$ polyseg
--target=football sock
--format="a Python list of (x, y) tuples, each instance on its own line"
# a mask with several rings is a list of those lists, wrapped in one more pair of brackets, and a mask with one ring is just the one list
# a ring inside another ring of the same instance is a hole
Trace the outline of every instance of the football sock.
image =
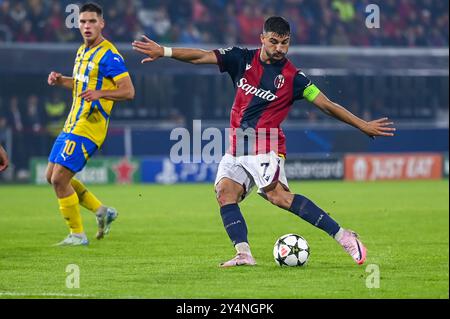
[(317, 206), (311, 201), (307, 198), (301, 195), (296, 194), (290, 207), (289, 211), (297, 215), (311, 224), (323, 230), (333, 237), (337, 234), (341, 227), (325, 212)]
[(59, 204), (59, 208), (66, 222), (70, 229), (71, 233), (79, 234), (83, 233), (83, 227), (81, 218), (78, 195), (75, 193), (67, 197), (58, 199)]
[(79, 204), (89, 210), (95, 213), (102, 207), (102, 204), (93, 193), (90, 192), (83, 183), (78, 180), (72, 177), (71, 184), (79, 198)]
[(222, 219), (225, 229), (227, 232), (229, 237), (234, 245), (244, 242), (248, 242), (247, 237), (247, 227), (244, 219), (237, 204), (229, 204), (221, 207), (220, 211)]
[(242, 242), (235, 245), (235, 248), (238, 253), (245, 253), (251, 255), (251, 252), (249, 244), (246, 242)]
[(344, 233), (344, 229), (342, 228), (340, 228), (338, 232), (335, 234), (334, 238), (338, 241), (340, 241)]

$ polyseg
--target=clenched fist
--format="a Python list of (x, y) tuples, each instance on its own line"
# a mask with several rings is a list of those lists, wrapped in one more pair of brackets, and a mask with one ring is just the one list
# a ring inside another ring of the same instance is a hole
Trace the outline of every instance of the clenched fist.
[(63, 74), (52, 71), (49, 75), (48, 78), (48, 84), (52, 86), (56, 85), (62, 77), (62, 75)]

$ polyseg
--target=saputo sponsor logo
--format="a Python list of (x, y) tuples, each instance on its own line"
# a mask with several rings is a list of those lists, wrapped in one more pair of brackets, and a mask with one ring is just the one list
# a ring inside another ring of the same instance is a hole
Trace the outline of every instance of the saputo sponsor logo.
[(273, 101), (279, 97), (277, 96), (269, 90), (265, 90), (258, 88), (255, 87), (247, 83), (249, 81), (245, 78), (241, 78), (237, 83), (237, 87), (242, 89), (245, 93), (245, 95), (253, 95), (259, 97), (268, 101)]

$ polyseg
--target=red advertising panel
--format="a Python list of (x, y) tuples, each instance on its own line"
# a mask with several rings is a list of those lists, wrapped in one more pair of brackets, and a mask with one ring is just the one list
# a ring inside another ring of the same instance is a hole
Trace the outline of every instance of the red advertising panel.
[(359, 181), (388, 180), (426, 179), (440, 179), (442, 176), (442, 155), (431, 153), (418, 153), (416, 154), (350, 154), (345, 157), (345, 179)]

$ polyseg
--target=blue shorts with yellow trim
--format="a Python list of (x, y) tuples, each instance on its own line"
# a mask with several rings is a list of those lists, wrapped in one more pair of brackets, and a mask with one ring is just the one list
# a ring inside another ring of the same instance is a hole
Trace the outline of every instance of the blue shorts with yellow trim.
[(82, 170), (86, 164), (88, 159), (93, 156), (98, 148), (96, 144), (89, 139), (85, 137), (69, 133), (62, 132), (57, 138), (54, 144), (48, 159), (49, 162), (59, 164), (67, 168), (76, 173)]

